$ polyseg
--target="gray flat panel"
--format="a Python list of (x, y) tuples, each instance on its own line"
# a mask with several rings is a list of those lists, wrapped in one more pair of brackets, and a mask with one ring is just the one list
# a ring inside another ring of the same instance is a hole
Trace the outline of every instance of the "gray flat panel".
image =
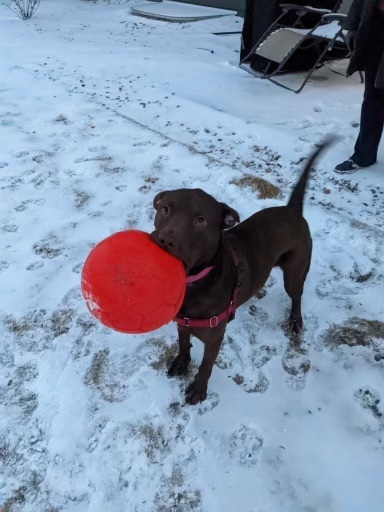
[(280, 29), (270, 35), (260, 46), (255, 53), (260, 56), (278, 63), (282, 62), (288, 53), (302, 40), (305, 35), (288, 29)]
[(176, 0), (178, 1), (191, 4), (200, 5), (219, 8), (232, 10), (237, 11), (240, 16), (244, 16), (245, 4), (245, 0)]

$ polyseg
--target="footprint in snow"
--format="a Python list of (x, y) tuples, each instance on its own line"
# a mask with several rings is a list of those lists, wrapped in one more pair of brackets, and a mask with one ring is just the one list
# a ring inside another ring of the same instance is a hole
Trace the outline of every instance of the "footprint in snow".
[(17, 232), (19, 227), (19, 225), (15, 224), (5, 224), (4, 226), (3, 224), (2, 230), (6, 232), (12, 233), (13, 232)]
[(205, 414), (213, 410), (219, 403), (219, 396), (217, 393), (213, 392), (208, 392), (208, 394), (206, 400), (198, 405), (198, 414), (201, 415)]
[(247, 425), (243, 425), (231, 434), (229, 440), (229, 452), (232, 459), (236, 461), (241, 465), (247, 468), (252, 468), (257, 465), (264, 440), (262, 436), (256, 428)]
[(29, 208), (30, 205), (42, 206), (45, 202), (45, 199), (29, 200), (30, 199), (26, 200), (21, 203), (14, 209), (19, 212), (24, 211)]
[(26, 270), (30, 271), (37, 270), (43, 267), (44, 265), (44, 263), (42, 262), (34, 262), (30, 264), (26, 267)]
[(286, 350), (282, 357), (282, 364), (283, 368), (287, 374), (286, 381), (294, 390), (301, 390), (305, 387), (306, 377), (311, 365), (309, 358), (307, 356), (307, 351), (300, 346), (298, 346), (290, 342), (288, 345)]
[(375, 418), (383, 421), (383, 416), (382, 409), (380, 405), (381, 400), (380, 396), (377, 392), (372, 390), (368, 388), (359, 388), (354, 394), (354, 398), (361, 407), (370, 411)]
[(43, 258), (50, 259), (56, 258), (63, 252), (63, 248), (60, 246), (58, 238), (53, 235), (51, 235), (46, 238), (38, 242), (33, 245), (33, 249), (35, 253)]
[(253, 371), (254, 375), (248, 375), (248, 378), (244, 378), (244, 375), (237, 374), (233, 377), (233, 381), (241, 387), (245, 392), (250, 393), (264, 393), (268, 389), (269, 385), (269, 380), (261, 370)]
[(0, 273), (1, 273), (9, 268), (9, 263), (6, 261), (0, 261)]
[(15, 157), (19, 159), (20, 158), (22, 158), (28, 155), (29, 155), (29, 151), (21, 151), (17, 153), (16, 152)]
[(75, 274), (80, 274), (81, 271), (84, 263), (82, 262), (79, 263), (72, 267), (72, 272), (77, 273)]

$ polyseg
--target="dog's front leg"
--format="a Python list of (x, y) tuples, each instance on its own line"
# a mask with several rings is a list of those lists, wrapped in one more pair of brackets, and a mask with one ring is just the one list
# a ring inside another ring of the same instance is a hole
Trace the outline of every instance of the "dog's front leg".
[(191, 360), (190, 351), (191, 346), (190, 339), (191, 335), (189, 329), (184, 327), (178, 326), (178, 336), (179, 350), (178, 354), (174, 360), (171, 364), (168, 371), (168, 376), (173, 376), (182, 375), (186, 374)]
[(215, 362), (223, 340), (224, 332), (221, 330), (219, 337), (209, 337), (203, 342), (205, 343), (203, 360), (193, 382), (186, 388), (186, 403), (193, 405), (206, 399), (207, 393), (207, 387), (208, 381), (211, 375), (213, 366)]

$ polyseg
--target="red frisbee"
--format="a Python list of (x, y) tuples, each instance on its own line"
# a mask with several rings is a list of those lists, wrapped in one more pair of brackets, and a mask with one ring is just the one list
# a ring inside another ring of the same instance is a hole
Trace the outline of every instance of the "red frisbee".
[(129, 230), (114, 234), (103, 240), (93, 248), (84, 265), (82, 272), (81, 284), (83, 296), (89, 310), (103, 325), (124, 333), (142, 333), (154, 330), (169, 322), (177, 313), (183, 301), (186, 285), (185, 271), (182, 262), (166, 252), (151, 241), (149, 234), (136, 230)]

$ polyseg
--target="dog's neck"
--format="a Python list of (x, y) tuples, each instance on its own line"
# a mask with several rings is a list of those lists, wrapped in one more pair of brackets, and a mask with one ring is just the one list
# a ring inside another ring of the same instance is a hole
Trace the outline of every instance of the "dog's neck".
[(190, 284), (200, 280), (207, 276), (214, 267), (215, 266), (208, 266), (199, 272), (195, 274), (191, 274), (191, 272), (186, 278), (186, 284)]
[(195, 265), (188, 270), (187, 271), (187, 284), (199, 281), (204, 278), (211, 275), (214, 269), (218, 270), (222, 268), (224, 263), (228, 258), (232, 260), (233, 258), (233, 252), (228, 241), (225, 237), (221, 237), (219, 243), (215, 252), (211, 258), (207, 258), (202, 264)]
[[(210, 257), (204, 258), (205, 261), (199, 262), (191, 267), (192, 268), (187, 269), (187, 281), (190, 277), (192, 282), (196, 281), (201, 279), (210, 273), (211, 270), (217, 266), (218, 261), (222, 256), (222, 238), (220, 240), (217, 247)], [(196, 276), (200, 276), (196, 279), (192, 279)]]

